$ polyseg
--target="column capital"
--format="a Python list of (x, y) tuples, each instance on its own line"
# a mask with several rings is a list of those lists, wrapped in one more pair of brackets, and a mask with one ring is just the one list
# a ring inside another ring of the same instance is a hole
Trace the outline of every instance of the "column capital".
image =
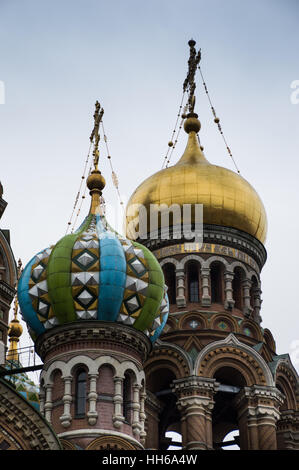
[(251, 280), (247, 278), (246, 278), (242, 280), (241, 283), (243, 287), (245, 287), (250, 288), (252, 285), (253, 284)]
[(69, 375), (65, 376), (62, 376), (63, 381), (65, 382), (70, 381), (70, 383), (73, 379), (73, 376)]
[(197, 395), (202, 396), (213, 396), (219, 388), (219, 383), (216, 382), (216, 379), (201, 377), (193, 375), (182, 379), (174, 380), (172, 386), (174, 393), (181, 397), (187, 397), (191, 395), (193, 396)]
[(124, 378), (123, 377), (115, 376), (113, 378), (114, 383), (120, 382), (120, 383), (124, 381)]
[(249, 418), (269, 417), (276, 420), (280, 418), (279, 407), (283, 402), (284, 398), (281, 392), (276, 387), (268, 386), (253, 385), (252, 387), (246, 387), (239, 393), (235, 399), (235, 403), (239, 410), (240, 417), (245, 412)]
[(224, 274), (224, 278), (227, 278), (229, 280), (233, 280), (234, 276), (234, 272), (233, 271), (225, 270), (223, 274)]
[(201, 267), (201, 274), (203, 277), (207, 276), (207, 278), (210, 274), (211, 269), (208, 267)]
[(184, 276), (185, 274), (184, 268), (176, 268), (175, 271), (177, 277)]
[(135, 383), (132, 385), (133, 391), (135, 389), (137, 391), (141, 389), (142, 387), (143, 386), (137, 383)]
[(88, 377), (91, 379), (97, 379), (99, 375), (98, 373), (88, 373)]

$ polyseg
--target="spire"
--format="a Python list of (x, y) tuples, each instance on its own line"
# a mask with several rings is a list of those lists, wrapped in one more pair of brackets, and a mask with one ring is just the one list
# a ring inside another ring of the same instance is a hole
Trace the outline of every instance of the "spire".
[[(7, 354), (7, 360), (19, 362), (18, 346), (19, 339), (23, 332), (23, 328), (19, 321), (17, 317), (18, 313), (18, 309), (19, 305), (17, 296), (15, 296), (14, 305), (14, 317), (10, 323), (8, 333), (10, 345), (9, 350)], [(16, 289), (17, 287), (19, 278), (22, 272), (22, 264), (21, 259), (18, 260), (17, 275), (17, 282)]]
[(90, 143), (94, 142), (93, 157), (94, 168), (91, 173), (87, 179), (87, 186), (90, 191), (91, 198), (90, 214), (96, 214), (101, 213), (101, 206), (100, 208), (102, 191), (106, 183), (104, 178), (101, 173), (98, 169), (99, 155), (99, 149), (98, 149), (100, 137), (99, 132), (99, 126), (103, 116), (104, 110), (97, 100), (95, 104), (94, 125), (92, 132), (90, 136)]

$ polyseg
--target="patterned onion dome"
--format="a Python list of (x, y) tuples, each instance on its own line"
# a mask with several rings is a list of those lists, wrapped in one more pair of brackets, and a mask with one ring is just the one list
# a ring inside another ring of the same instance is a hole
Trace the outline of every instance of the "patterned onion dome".
[(90, 213), (76, 232), (65, 236), (54, 245), (45, 249), (34, 256), (24, 269), (18, 284), (18, 296), (23, 318), (26, 322), (33, 339), (51, 328), (71, 322), (94, 320), (123, 323), (143, 332), (154, 342), (160, 335), (168, 317), (168, 302), (162, 269), (154, 255), (145, 247), (118, 234), (110, 227), (101, 212), (100, 195), (106, 181), (96, 168), (86, 181), (92, 197)]

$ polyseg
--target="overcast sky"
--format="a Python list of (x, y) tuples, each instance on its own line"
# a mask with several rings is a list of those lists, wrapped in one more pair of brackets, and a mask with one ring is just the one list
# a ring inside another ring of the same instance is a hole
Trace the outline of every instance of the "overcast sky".
[[(193, 37), (202, 51), (201, 67), (228, 143), (243, 177), (251, 183), (261, 196), (267, 212), (269, 227), (266, 245), (268, 260), (262, 272), (262, 326), (270, 329), (275, 337), (278, 353), (290, 353), (297, 368), (299, 363), (298, 267), (299, 191), (298, 186), (299, 104), (291, 84), (299, 78), (298, 56), (299, 44), (299, 2), (295, 0), (190, 0), (186, 3), (175, 0), (116, 0), (109, 2), (101, 0), (68, 1), (0, 0), (0, 94), (5, 86), (5, 103), (0, 104), (0, 130), (1, 180), (8, 205), (1, 222), (1, 229), (10, 229), (12, 246), (16, 259), (20, 257), (25, 265), (35, 253), (59, 240), (65, 233), (80, 181), (88, 149), (95, 101), (99, 100), (105, 110), (104, 123), (114, 167), (124, 202), (144, 179), (161, 168), (176, 118), (189, 56), (188, 40)], [(197, 82), (197, 109), (202, 125), (200, 136), (208, 161), (235, 170), (214, 123), (199, 76)], [(100, 168), (107, 181), (104, 196), (109, 207), (120, 208), (105, 150), (101, 140)], [(171, 162), (178, 160), (187, 141), (183, 131)], [(88, 212), (88, 197), (77, 224)], [(27, 341), (24, 334), (22, 347)]]

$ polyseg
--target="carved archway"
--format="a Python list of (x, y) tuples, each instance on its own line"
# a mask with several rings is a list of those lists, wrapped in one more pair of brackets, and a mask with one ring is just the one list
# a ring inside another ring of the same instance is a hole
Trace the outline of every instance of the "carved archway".
[(256, 385), (267, 385), (274, 386), (273, 376), (268, 366), (262, 357), (253, 349), (245, 344), (240, 342), (233, 334), (229, 334), (227, 338), (223, 341), (217, 341), (209, 344), (201, 350), (196, 361), (194, 370), (197, 375), (210, 378), (213, 378), (217, 370), (221, 367), (230, 367), (240, 372), (245, 379), (247, 386)]

